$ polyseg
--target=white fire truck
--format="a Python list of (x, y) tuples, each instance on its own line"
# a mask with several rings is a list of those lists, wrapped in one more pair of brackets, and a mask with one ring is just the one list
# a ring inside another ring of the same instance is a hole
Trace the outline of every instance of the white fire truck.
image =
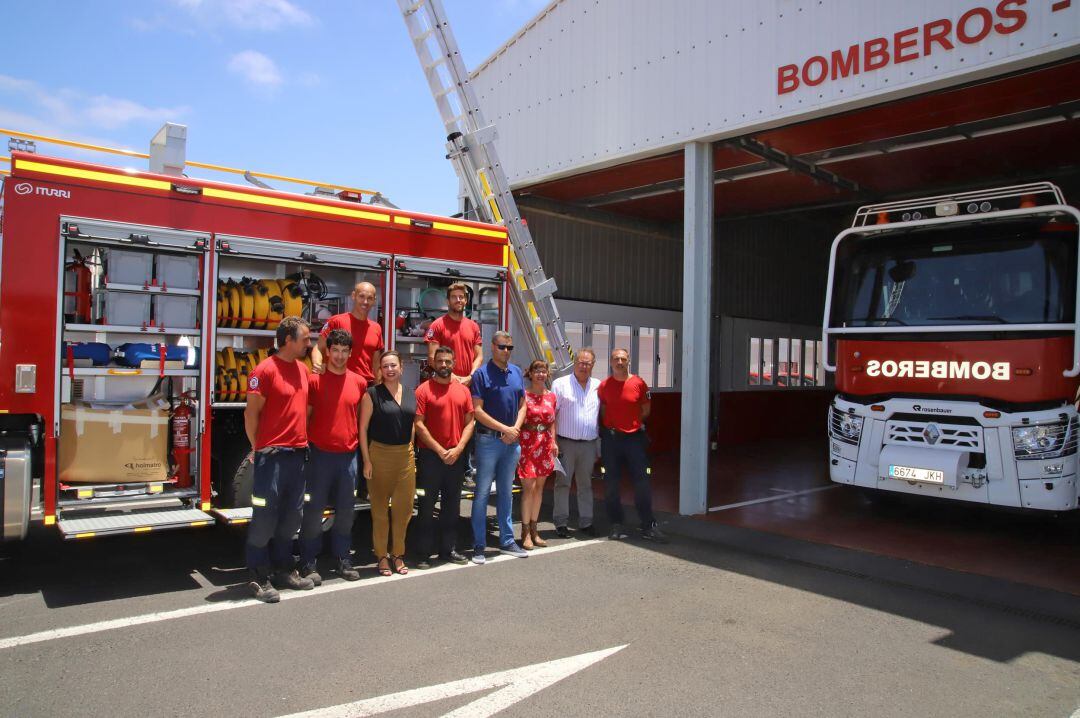
[(1051, 183), (1040, 183), (861, 207), (832, 245), (822, 339), (834, 345), (835, 364), (824, 363), (836, 376), (837, 395), (829, 412), (830, 475), (833, 482), (879, 490), (1046, 511), (1067, 511), (1077, 509), (1077, 390), (1080, 385), (1080, 287), (1078, 283), (1078, 213)]

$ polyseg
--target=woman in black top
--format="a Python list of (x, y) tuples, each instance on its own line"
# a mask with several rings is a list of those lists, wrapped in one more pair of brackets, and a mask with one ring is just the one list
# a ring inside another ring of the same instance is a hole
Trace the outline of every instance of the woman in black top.
[(416, 405), (414, 391), (401, 383), (402, 370), (400, 354), (392, 350), (383, 353), (380, 360), (382, 383), (369, 388), (361, 400), (359, 430), (360, 445), (363, 458), (363, 474), (368, 483), (373, 529), (373, 547), (378, 559), (378, 569), (381, 575), (389, 576), (394, 572), (405, 574), (409, 571), (404, 562), (406, 528), (411, 517), (415, 494), (416, 474), (413, 446), (413, 427)]

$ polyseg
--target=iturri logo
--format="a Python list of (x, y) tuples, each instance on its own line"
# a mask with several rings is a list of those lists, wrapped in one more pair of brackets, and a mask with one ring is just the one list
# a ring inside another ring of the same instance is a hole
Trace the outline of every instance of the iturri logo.
[(44, 187), (36, 187), (28, 182), (22, 182), (14, 185), (14, 191), (20, 195), (27, 195), (34, 193), (41, 196), (45, 196), (63, 199), (71, 199), (71, 193), (67, 190)]

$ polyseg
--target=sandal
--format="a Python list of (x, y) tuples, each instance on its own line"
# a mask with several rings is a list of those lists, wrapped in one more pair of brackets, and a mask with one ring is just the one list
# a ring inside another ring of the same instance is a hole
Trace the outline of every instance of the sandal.
[(391, 561), (390, 556), (384, 556), (379, 558), (377, 566), (380, 575), (388, 577), (392, 575), (392, 572), (390, 563)]
[(408, 574), (409, 570), (401, 556), (391, 556), (393, 563), (393, 571), (401, 575), (405, 575)]

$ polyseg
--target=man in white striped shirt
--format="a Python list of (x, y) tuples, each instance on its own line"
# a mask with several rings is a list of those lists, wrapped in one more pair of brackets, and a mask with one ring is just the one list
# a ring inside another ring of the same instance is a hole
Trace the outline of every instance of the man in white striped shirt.
[(569, 537), (569, 498), (571, 479), (576, 483), (579, 518), (579, 532), (594, 536), (592, 472), (598, 453), (598, 420), (600, 404), (598, 396), (599, 380), (591, 376), (596, 354), (591, 348), (582, 348), (577, 353), (572, 374), (556, 379), (551, 386), (557, 400), (556, 434), (563, 472), (556, 472), (553, 517), (558, 537)]

